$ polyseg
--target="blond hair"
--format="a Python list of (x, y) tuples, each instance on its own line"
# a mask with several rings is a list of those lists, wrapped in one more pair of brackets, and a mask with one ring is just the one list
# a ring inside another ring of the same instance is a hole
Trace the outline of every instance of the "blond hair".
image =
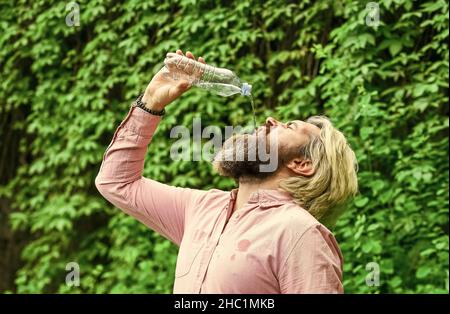
[(311, 160), (315, 171), (312, 176), (295, 176), (284, 179), (280, 182), (280, 187), (291, 194), (297, 204), (307, 210), (318, 220), (328, 227), (333, 227), (345, 208), (347, 201), (353, 197), (358, 191), (357, 175), (358, 167), (356, 157), (343, 134), (333, 126), (331, 122), (327, 117), (321, 116), (314, 116), (305, 121), (320, 128), (320, 136), (311, 135), (311, 139), (309, 143), (300, 149), (300, 155), (304, 158)]

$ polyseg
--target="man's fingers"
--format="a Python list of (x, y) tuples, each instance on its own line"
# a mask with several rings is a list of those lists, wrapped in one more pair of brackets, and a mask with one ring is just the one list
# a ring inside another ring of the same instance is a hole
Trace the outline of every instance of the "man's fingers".
[(187, 51), (186, 56), (187, 57), (191, 59), (195, 60), (195, 58), (193, 54), (189, 51)]
[[(188, 62), (184, 64), (184, 67), (180, 65), (180, 69), (187, 73), (191, 75), (192, 74), (201, 76), (203, 73), (203, 67), (201, 67), (195, 66), (194, 62)], [(187, 51), (185, 56), (191, 60), (195, 61), (195, 56), (193, 55), (191, 51)], [(203, 64), (207, 64), (206, 63), (203, 57), (199, 57), (197, 61)], [(176, 54), (183, 56), (184, 56), (184, 55), (181, 49), (176, 49)], [(178, 68), (178, 63), (177, 66)]]
[[(195, 56), (191, 53), (193, 52), (187, 51), (186, 56), (187, 57), (191, 59), (195, 60)], [(178, 49), (177, 51), (176, 49), (176, 54), (184, 56), (183, 52), (181, 51), (183, 50)], [(199, 57), (198, 60), (200, 62), (204, 64), (206, 64), (206, 63), (203, 57)]]

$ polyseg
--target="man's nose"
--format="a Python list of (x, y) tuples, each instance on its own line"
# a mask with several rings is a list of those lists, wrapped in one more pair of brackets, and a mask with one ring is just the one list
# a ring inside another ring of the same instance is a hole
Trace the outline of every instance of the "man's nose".
[(266, 120), (266, 125), (269, 127), (277, 126), (281, 124), (281, 123), (272, 117), (268, 117)]

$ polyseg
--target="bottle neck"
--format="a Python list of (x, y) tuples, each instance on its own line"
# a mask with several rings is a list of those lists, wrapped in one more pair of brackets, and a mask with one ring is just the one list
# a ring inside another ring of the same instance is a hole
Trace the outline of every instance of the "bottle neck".
[(251, 93), (252, 87), (253, 86), (247, 83), (243, 83), (241, 87), (241, 94), (245, 96), (249, 96)]

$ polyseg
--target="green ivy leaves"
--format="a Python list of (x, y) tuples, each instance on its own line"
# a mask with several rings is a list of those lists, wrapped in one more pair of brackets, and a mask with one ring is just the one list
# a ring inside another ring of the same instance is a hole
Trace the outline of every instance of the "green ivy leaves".
[[(22, 135), (15, 160), (21, 160), (13, 178), (0, 187), (0, 196), (12, 201), (15, 211), (8, 216), (12, 229), (28, 233), (28, 244), (22, 252), (23, 266), (16, 274), (15, 289), (19, 292), (105, 293), (134, 292), (171, 293), (177, 250), (170, 243), (110, 205), (95, 191), (94, 182), (102, 157), (115, 129), (126, 114), (130, 103), (160, 68), (166, 52), (180, 48), (204, 57), (208, 63), (233, 69), (246, 81), (252, 83), (259, 123), (270, 114), (282, 120), (303, 119), (316, 114), (326, 114), (346, 134), (359, 160), (360, 195), (352, 202), (334, 230), (345, 259), (344, 285), (347, 293), (412, 293), (448, 292), (448, 180), (448, 3), (442, 0), (425, 2), (380, 0), (380, 25), (376, 29), (365, 25), (365, 4), (347, 0), (339, 2), (320, 1), (281, 4), (277, 1), (242, 1), (238, 2), (178, 0), (174, 1), (80, 1), (80, 27), (72, 28), (65, 24), (65, 4), (57, 1), (3, 1), (0, 5), (0, 112), (8, 118), (1, 126), (0, 147), (5, 150), (14, 147), (2, 134), (11, 127)], [(167, 108), (168, 115), (162, 121), (149, 149), (144, 175), (169, 184), (206, 189), (212, 188), (231, 189), (235, 182), (214, 174), (208, 162), (175, 162), (170, 159), (170, 128), (179, 124), (191, 127), (193, 117), (200, 115), (204, 125), (245, 125), (251, 123), (251, 107), (247, 99), (240, 97), (225, 99), (194, 88)], [(81, 286), (69, 288), (64, 284), (65, 264), (76, 260), (82, 269)], [(381, 277), (380, 286), (368, 286), (366, 265), (372, 262), (380, 264)]]

